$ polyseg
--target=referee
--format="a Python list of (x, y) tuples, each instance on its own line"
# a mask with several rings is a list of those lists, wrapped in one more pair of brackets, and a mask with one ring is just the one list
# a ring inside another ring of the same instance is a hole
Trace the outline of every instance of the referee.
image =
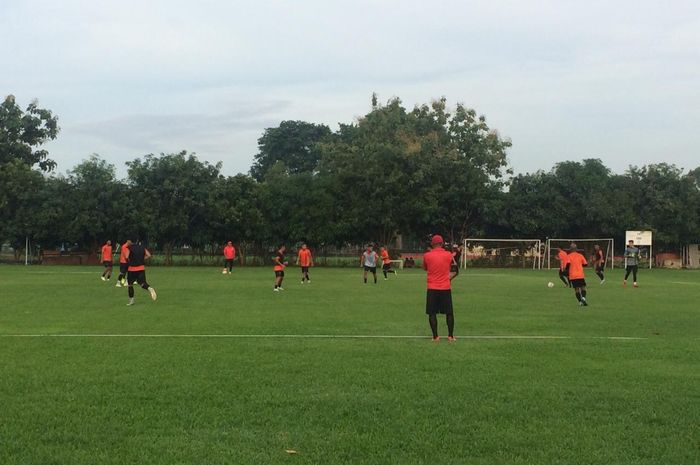
[(433, 341), (438, 342), (440, 338), (438, 332), (437, 313), (445, 314), (448, 331), (448, 342), (454, 342), (454, 318), (452, 301), (450, 272), (453, 261), (452, 253), (444, 249), (444, 239), (439, 235), (433, 235), (431, 239), (431, 250), (425, 253), (423, 259), (423, 267), (427, 272), (427, 285), (426, 308)]

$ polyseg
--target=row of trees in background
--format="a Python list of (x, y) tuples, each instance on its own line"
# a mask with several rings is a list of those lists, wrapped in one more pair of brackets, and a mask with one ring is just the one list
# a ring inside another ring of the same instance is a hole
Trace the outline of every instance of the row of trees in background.
[(459, 104), (450, 112), (444, 99), (408, 110), (396, 98), (381, 106), (374, 96), (370, 113), (351, 124), (341, 124), (336, 132), (324, 125), (289, 120), (263, 132), (250, 174), (223, 176), (220, 163), (214, 165), (186, 152), (145, 156), (127, 163), (127, 179), (117, 179), (115, 168), (96, 154), (61, 176), (53, 172), (54, 164), (39, 146), (58, 135), (57, 117), (33, 103), (23, 112), (9, 96), (0, 107), (0, 241), (21, 245), (27, 236), (46, 249), (68, 241), (93, 251), (105, 239), (121, 240), (128, 236), (138, 235), (166, 253), (166, 262), (174, 249), (186, 245), (198, 251), (230, 239), (247, 247), (264, 249), (276, 243), (305, 241), (314, 246), (360, 244), (370, 241), (388, 243), (396, 236), (419, 238), (438, 232), (456, 240), (466, 236), (527, 237), (620, 237), (626, 229), (653, 229), (661, 245), (671, 249), (700, 239), (700, 169), (687, 172), (665, 163), (631, 168), (623, 174), (614, 174), (597, 159), (557, 163), (553, 170), (512, 176), (505, 155), (511, 143), (486, 125), (485, 117)]

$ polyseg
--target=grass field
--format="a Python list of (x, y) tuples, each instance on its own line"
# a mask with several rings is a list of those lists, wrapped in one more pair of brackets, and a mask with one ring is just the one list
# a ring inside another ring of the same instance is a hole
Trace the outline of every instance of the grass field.
[(235, 269), (232, 276), (221, 275), (218, 268), (149, 268), (148, 279), (159, 292), (155, 303), (139, 288), (135, 307), (126, 307), (126, 291), (100, 281), (98, 268), (0, 266), (0, 464), (338, 464), (700, 464), (700, 272), (656, 270), (640, 272), (640, 289), (621, 288), (621, 272), (610, 273), (605, 287), (589, 272), (589, 308), (580, 310), (571, 291), (560, 286), (553, 271), (466, 270), (454, 283), (457, 343), (432, 343), (424, 311), (424, 274), (410, 269), (385, 283), (362, 285), (360, 270), (312, 269), (312, 285), (300, 285), (295, 268), (289, 268), (284, 292), (273, 293), (270, 269)]

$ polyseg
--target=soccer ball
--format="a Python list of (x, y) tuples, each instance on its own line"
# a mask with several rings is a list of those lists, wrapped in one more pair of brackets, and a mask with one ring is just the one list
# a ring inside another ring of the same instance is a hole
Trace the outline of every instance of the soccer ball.
[(548, 282), (547, 286), (550, 288), (553, 288), (554, 287), (554, 283), (552, 282)]
[(222, 274), (227, 274), (227, 270), (225, 268), (222, 272)]

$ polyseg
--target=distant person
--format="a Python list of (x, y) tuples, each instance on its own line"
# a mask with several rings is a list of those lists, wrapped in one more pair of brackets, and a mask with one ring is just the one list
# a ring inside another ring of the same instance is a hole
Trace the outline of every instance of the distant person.
[(595, 243), (594, 248), (594, 255), (595, 271), (600, 280), (601, 285), (605, 283), (605, 278), (604, 274), (605, 266), (605, 256), (603, 251), (599, 245)]
[(138, 283), (142, 289), (147, 290), (150, 294), (151, 298), (154, 302), (157, 298), (156, 291), (146, 282), (145, 263), (152, 255), (138, 240), (133, 240), (126, 253), (128, 261), (128, 266), (127, 279), (129, 302), (126, 304), (129, 306), (134, 305), (134, 284)]
[(222, 272), (224, 274), (231, 274), (234, 261), (236, 257), (236, 250), (232, 243), (232, 241), (228, 241), (223, 249), (224, 261), (224, 268)]
[(129, 246), (133, 243), (128, 238), (121, 246), (120, 251), (120, 255), (119, 262), (120, 272), (117, 279), (116, 287), (124, 287), (127, 285), (126, 278), (128, 271), (128, 254)]
[(630, 274), (634, 275), (633, 276), (633, 285), (636, 289), (638, 287), (637, 276), (640, 253), (640, 249), (634, 245), (634, 241), (629, 239), (625, 252), (624, 256), (626, 260), (626, 270), (625, 277), (623, 281), (623, 286), (627, 286), (627, 280)]
[(378, 259), (378, 255), (373, 249), (373, 245), (367, 245), (366, 249), (360, 258), (360, 264), (364, 267), (363, 278), (365, 284), (367, 284), (367, 278), (368, 272), (372, 272), (374, 279), (374, 283), (377, 284), (377, 276), (376, 271)]
[(392, 274), (396, 275), (396, 271), (392, 269), (392, 264), (391, 260), (390, 255), (386, 247), (382, 246), (380, 249), (380, 257), (382, 261), (382, 269), (384, 277), (384, 281), (388, 279), (388, 273), (392, 273)]
[(104, 267), (104, 270), (101, 276), (102, 281), (108, 281), (111, 277), (113, 266), (113, 260), (112, 245), (111, 240), (107, 240), (105, 244), (101, 247), (101, 260)]
[(448, 331), (448, 341), (454, 342), (454, 319), (451, 289), (450, 270), (453, 259), (453, 254), (443, 248), (444, 241), (442, 237), (436, 234), (431, 237), (431, 250), (423, 255), (423, 267), (427, 272), (426, 313), (428, 317), (433, 341), (438, 342), (440, 338), (438, 332), (437, 313), (445, 314)]
[(556, 259), (559, 263), (559, 277), (566, 287), (571, 287), (568, 277), (568, 255), (566, 251), (562, 248), (558, 248), (558, 251)]
[(312, 254), (310, 250), (305, 243), (302, 243), (300, 250), (298, 251), (296, 263), (301, 266), (301, 271), (302, 275), (301, 284), (305, 284), (305, 280), (310, 285), (309, 267), (313, 266), (313, 261)]
[(274, 291), (276, 292), (283, 291), (282, 284), (285, 275), (284, 270), (288, 263), (289, 262), (284, 261), (284, 253), (286, 249), (285, 245), (280, 245), (277, 251), (275, 256), (273, 257), (274, 265), (273, 269), (275, 273), (275, 282)]
[(452, 249), (453, 262), (450, 269), (450, 278), (451, 280), (458, 276), (460, 267), (462, 252), (462, 246), (457, 244), (453, 244)]
[(583, 268), (588, 264), (584, 256), (578, 252), (577, 245), (572, 243), (567, 257), (569, 266), (568, 277), (571, 287), (573, 287), (575, 294), (580, 306), (588, 306), (586, 296), (587, 294), (585, 276)]

